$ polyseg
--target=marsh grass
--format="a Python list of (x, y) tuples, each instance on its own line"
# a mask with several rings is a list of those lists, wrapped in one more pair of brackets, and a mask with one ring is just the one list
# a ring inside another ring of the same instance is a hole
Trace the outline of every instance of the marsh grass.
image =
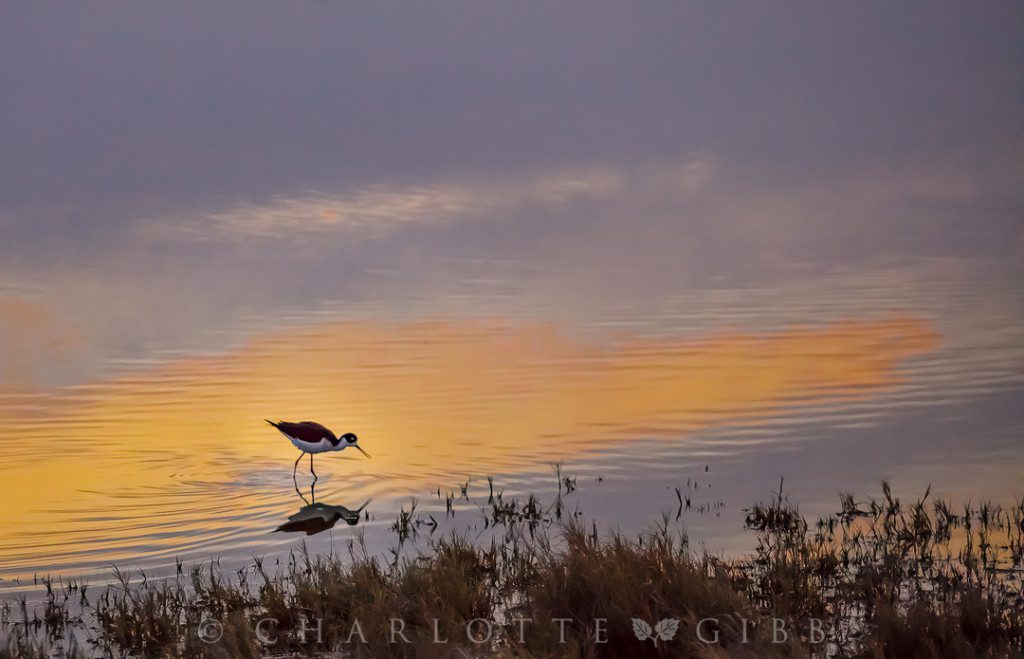
[[(477, 526), (491, 530), (487, 543), (468, 531), (439, 533), (435, 517), (417, 513), (415, 500), (392, 525), (400, 546), (384, 556), (371, 555), (358, 534), (344, 550), (314, 555), (303, 546), (271, 571), (258, 558), (248, 567), (228, 574), (215, 562), (178, 571), (174, 578), (133, 583), (117, 570), (114, 583), (88, 598), (83, 583), (45, 582), (46, 596), (39, 613), (4, 611), (7, 640), (0, 657), (65, 656), (230, 657), (333, 655), (375, 657), (521, 656), (525, 657), (774, 656), (957, 657), (1020, 656), (1024, 635), (1024, 600), (1021, 592), (1024, 546), (1024, 499), (1007, 508), (985, 503), (954, 508), (928, 494), (906, 505), (884, 483), (879, 497), (860, 501), (843, 494), (838, 512), (809, 524), (780, 488), (769, 501), (745, 509), (745, 523), (756, 539), (752, 554), (735, 560), (695, 553), (667, 516), (647, 530), (631, 536), (613, 533), (602, 536), (578, 509), (568, 513), (563, 498), (576, 484), (558, 472), (559, 495), (547, 506), (534, 496), (508, 498), (488, 481), (487, 504), (479, 504)], [(638, 641), (632, 626), (634, 617), (644, 621), (679, 620), (678, 633), (670, 639)], [(454, 498), (469, 500), (467, 483), (443, 498), (448, 516)], [(770, 631), (775, 618), (785, 621), (788, 636), (780, 644)], [(807, 620), (821, 619), (824, 641), (815, 644)], [(413, 553), (400, 550), (422, 531), (426, 539)], [(695, 633), (702, 619), (705, 638), (717, 632), (718, 644), (703, 643)], [(203, 642), (201, 635), (212, 624), (218, 632), (216, 642)], [(404, 621), (400, 636), (389, 638), (393, 618)], [(601, 644), (595, 637), (595, 619), (603, 619)], [(83, 631), (84, 641), (67, 643), (73, 630)], [(485, 621), (493, 621), (492, 636), (485, 642)], [(532, 619), (521, 636), (520, 619)]]

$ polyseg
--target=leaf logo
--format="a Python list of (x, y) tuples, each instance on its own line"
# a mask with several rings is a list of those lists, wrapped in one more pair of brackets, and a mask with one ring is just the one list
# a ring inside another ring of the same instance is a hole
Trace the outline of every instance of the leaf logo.
[(654, 632), (657, 636), (657, 640), (668, 641), (673, 639), (677, 632), (679, 624), (679, 620), (675, 619), (666, 618), (657, 623), (654, 628)]
[(656, 645), (656, 639), (653, 635), (652, 637), (653, 631), (650, 625), (644, 620), (637, 618), (632, 618), (632, 624), (634, 633), (638, 639), (642, 641), (644, 640), (651, 639), (655, 640)]
[(633, 618), (632, 623), (634, 634), (641, 641), (650, 639), (657, 645), (658, 640), (667, 641), (672, 640), (678, 631), (679, 621), (676, 619), (666, 618), (657, 623), (653, 628), (644, 620), (637, 618)]

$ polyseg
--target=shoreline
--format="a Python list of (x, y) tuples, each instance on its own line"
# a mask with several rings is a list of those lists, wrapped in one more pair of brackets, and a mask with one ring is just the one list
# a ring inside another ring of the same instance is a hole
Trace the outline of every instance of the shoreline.
[[(473, 656), (691, 656), (709, 650), (731, 656), (825, 656), (882, 652), (887, 656), (910, 656), (910, 648), (930, 646), (952, 652), (968, 648), (1002, 656), (1019, 656), (1024, 638), (1024, 558), (1024, 496), (1008, 507), (983, 502), (958, 508), (928, 495), (904, 504), (884, 482), (880, 496), (862, 501), (843, 495), (839, 512), (809, 523), (779, 488), (770, 501), (746, 507), (745, 528), (753, 534), (754, 550), (743, 558), (725, 559), (693, 551), (683, 530), (673, 528), (668, 515), (637, 535), (600, 534), (580, 511), (565, 511), (560, 496), (546, 504), (534, 496), (507, 498), (493, 491), (478, 520), (495, 532), (489, 544), (476, 542), (469, 529), (428, 537), (424, 547), (408, 555), (401, 550), (419, 532), (414, 509), (403, 509), (392, 525), (397, 544), (390, 555), (371, 554), (358, 535), (337, 553), (316, 556), (301, 550), (272, 566), (257, 558), (248, 568), (228, 573), (213, 562), (178, 569), (175, 577), (132, 584), (128, 574), (115, 568), (116, 583), (94, 590), (75, 582), (48, 581), (45, 605), (37, 613), (4, 604), (0, 657), (128, 655), (151, 656), (411, 656), (450, 656), (455, 650)], [(64, 642), (77, 641), (78, 654)]]

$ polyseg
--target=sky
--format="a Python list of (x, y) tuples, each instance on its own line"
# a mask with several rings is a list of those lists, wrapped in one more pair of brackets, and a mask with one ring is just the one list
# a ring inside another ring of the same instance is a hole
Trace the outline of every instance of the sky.
[(196, 3), (17, 3), (0, 9), (0, 354), (0, 383), (10, 386), (88, 380), (113, 360), (138, 360), (159, 351), (214, 349), (245, 332), (328, 309), (352, 316), (585, 315), (613, 301), (634, 300), (644, 312), (678, 291), (796, 278), (910, 258), (996, 258), (1019, 262), (1024, 251), (1024, 10), (1017, 2), (583, 3)]

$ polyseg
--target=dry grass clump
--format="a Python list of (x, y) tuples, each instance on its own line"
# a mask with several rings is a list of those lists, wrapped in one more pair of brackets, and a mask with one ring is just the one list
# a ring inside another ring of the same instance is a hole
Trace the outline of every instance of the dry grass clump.
[[(684, 537), (671, 535), (666, 524), (629, 539), (615, 533), (603, 541), (574, 522), (564, 528), (557, 550), (545, 543), (530, 549), (535, 552), (531, 577), (522, 584), (520, 613), (537, 621), (568, 618), (564, 640), (557, 625), (536, 624), (522, 647), (527, 656), (633, 656), (780, 656), (796, 652), (801, 645), (794, 634), (788, 642), (773, 644), (768, 637), (754, 634), (754, 623), (764, 626), (762, 617), (751, 607), (743, 594), (737, 591), (719, 563), (707, 557), (699, 558), (689, 551)], [(678, 632), (668, 643), (639, 642), (631, 625), (635, 617), (653, 624), (664, 619), (679, 620)], [(602, 643), (597, 642), (594, 619), (605, 619)], [(750, 621), (749, 643), (741, 643), (742, 619)], [(704, 643), (696, 633), (702, 619), (701, 634), (705, 639), (718, 638), (716, 644)]]
[(929, 500), (930, 489), (908, 506), (892, 495), (889, 483), (882, 483), (882, 496), (858, 504), (851, 495), (842, 495), (840, 512), (820, 519), (812, 529), (785, 498), (781, 487), (770, 504), (759, 504), (747, 511), (747, 526), (758, 532), (758, 543), (752, 558), (728, 566), (735, 584), (759, 610), (788, 619), (820, 618), (827, 622), (829, 648), (836, 654), (855, 656), (932, 657), (1021, 656), (1024, 643), (1024, 498), (1007, 509), (990, 503), (967, 504), (956, 514), (944, 500)]

